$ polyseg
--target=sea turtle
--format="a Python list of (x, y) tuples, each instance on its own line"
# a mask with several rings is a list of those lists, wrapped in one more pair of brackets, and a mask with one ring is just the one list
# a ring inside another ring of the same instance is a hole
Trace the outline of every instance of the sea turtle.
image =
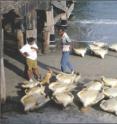
[(87, 49), (88, 48), (74, 48), (73, 51), (74, 49), (74, 53), (82, 57), (84, 57), (86, 53)]
[(105, 86), (113, 87), (117, 87), (117, 78), (109, 78), (102, 76), (101, 79), (103, 82)]
[(44, 93), (45, 89), (45, 87), (40, 85), (41, 86), (36, 86), (30, 89), (26, 89), (25, 92), (27, 94), (31, 94), (29, 95), (36, 93), (40, 93), (44, 95), (45, 95), (45, 91)]
[(69, 74), (61, 72), (61, 74), (60, 72), (57, 76), (56, 74), (56, 80), (57, 78), (58, 82), (66, 83), (67, 84), (78, 83), (78, 82), (80, 78), (81, 77), (79, 73), (71, 74)]
[(26, 111), (27, 111), (35, 109), (40, 107), (46, 103), (50, 100), (47, 96), (46, 98), (44, 94), (43, 96), (41, 93), (36, 93), (32, 94), (28, 94), (22, 97), (21, 99), (21, 103), (23, 104), (25, 112)]
[(73, 103), (74, 95), (73, 97), (72, 93), (68, 92), (64, 92), (60, 93), (54, 93), (53, 95), (53, 99), (56, 103), (61, 104), (65, 107)]
[(97, 46), (101, 48), (107, 46), (107, 44), (106, 43), (97, 41), (98, 42), (94, 41), (93, 44), (93, 45)]
[(32, 82), (29, 82), (29, 81), (21, 85), (23, 88), (32, 88), (40, 84), (40, 82), (38, 81), (33, 82), (35, 81)]
[(49, 89), (53, 91), (54, 92), (58, 93), (71, 91), (77, 86), (74, 84), (67, 84), (58, 82), (54, 82), (49, 85)]
[(100, 106), (102, 110), (109, 112), (115, 113), (116, 116), (117, 114), (117, 97), (113, 97), (115, 98), (109, 98), (111, 99), (101, 101)]
[(95, 90), (100, 91), (102, 89), (103, 85), (103, 83), (102, 82), (97, 80), (94, 80), (84, 85), (88, 90)]
[(110, 50), (115, 51), (117, 52), (117, 43), (113, 44), (110, 46), (109, 47)]
[(98, 56), (102, 58), (103, 59), (108, 52), (108, 50), (100, 48), (101, 49), (96, 49), (92, 50), (93, 53)]
[(103, 94), (104, 92), (104, 95), (110, 98), (115, 97), (117, 97), (117, 87), (104, 87)]
[(89, 106), (97, 103), (104, 98), (104, 94), (101, 92), (97, 90), (89, 90), (86, 88), (84, 88), (84, 89), (77, 93), (77, 95), (80, 100), (83, 104), (84, 107), (88, 107)]

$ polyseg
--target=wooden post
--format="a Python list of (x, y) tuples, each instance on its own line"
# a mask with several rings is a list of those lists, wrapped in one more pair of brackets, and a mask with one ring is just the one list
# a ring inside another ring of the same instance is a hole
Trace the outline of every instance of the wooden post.
[[(1, 100), (1, 102), (3, 102), (4, 103), (6, 101), (6, 82), (5, 82), (5, 71), (4, 71), (4, 53), (3, 53), (3, 50), (4, 50), (4, 32), (3, 29), (1, 27), (2, 31), (0, 33), (1, 33), (1, 37), (0, 37), (0, 84), (1, 86), (0, 86), (0, 100)], [(1, 26), (2, 27), (2, 26)]]
[(50, 36), (49, 47), (51, 48), (55, 48), (56, 47), (55, 38), (55, 32), (54, 23), (54, 19), (53, 6), (51, 6), (50, 16), (51, 14), (50, 19), (51, 24), (50, 27)]
[[(50, 9), (46, 11), (46, 21), (43, 33), (44, 39), (44, 47), (45, 53), (48, 52), (49, 49), (50, 39), (53, 35), (54, 33), (54, 26), (53, 28), (54, 24), (53, 11), (51, 8)], [(51, 36), (51, 37), (50, 38), (50, 36)]]
[(52, 30), (52, 18), (51, 9), (46, 11), (46, 16), (47, 20), (46, 24), (48, 31), (49, 35), (47, 36), (49, 37), (48, 40), (49, 41), (46, 41), (48, 45), (49, 48), (50, 37), (50, 33)]
[(26, 38), (33, 37), (36, 39), (37, 39), (37, 32), (36, 19), (36, 13), (33, 7), (33, 10), (29, 12), (28, 13), (29, 17), (30, 15), (29, 23), (31, 24), (31, 28), (27, 29), (26, 32)]

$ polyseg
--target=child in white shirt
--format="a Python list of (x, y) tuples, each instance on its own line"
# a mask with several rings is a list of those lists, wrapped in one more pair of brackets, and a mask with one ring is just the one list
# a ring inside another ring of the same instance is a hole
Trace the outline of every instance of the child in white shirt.
[(26, 58), (26, 62), (28, 69), (27, 70), (27, 74), (30, 82), (31, 81), (32, 83), (32, 77), (33, 71), (35, 75), (37, 80), (39, 80), (40, 76), (37, 63), (37, 57), (38, 47), (35, 42), (35, 38), (31, 37), (28, 39), (28, 43), (25, 45), (20, 49), (20, 53)]

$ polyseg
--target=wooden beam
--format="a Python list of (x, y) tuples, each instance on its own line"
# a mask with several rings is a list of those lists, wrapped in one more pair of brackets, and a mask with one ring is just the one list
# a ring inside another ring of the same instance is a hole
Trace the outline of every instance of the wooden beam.
[(2, 30), (0, 31), (1, 35), (0, 40), (0, 99), (2, 103), (3, 101), (3, 104), (6, 100), (6, 86), (5, 77), (4, 64), (4, 52), (3, 54), (4, 48), (4, 33), (3, 29), (1, 27)]
[(39, 0), (39, 7), (38, 5), (39, 10), (48, 10), (50, 7), (50, 1), (52, 0)]
[(65, 19), (66, 17), (66, 20), (69, 19), (70, 16), (74, 8), (74, 3), (75, 5), (74, 1), (70, 6), (69, 8), (66, 8), (66, 12), (62, 13), (58, 15), (54, 18), (54, 24), (55, 24), (60, 20), (64, 18)]

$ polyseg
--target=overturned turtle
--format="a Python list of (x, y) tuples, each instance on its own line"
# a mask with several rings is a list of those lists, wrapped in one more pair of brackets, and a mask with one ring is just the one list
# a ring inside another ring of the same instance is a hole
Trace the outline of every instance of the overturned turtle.
[(72, 93), (68, 92), (63, 92), (61, 93), (54, 93), (53, 95), (53, 99), (57, 104), (61, 104), (65, 107), (71, 104), (73, 104), (74, 95), (73, 97)]
[(117, 97), (117, 87), (104, 87), (103, 94), (104, 92), (104, 95), (110, 98), (115, 97)]
[(113, 87), (117, 87), (117, 78), (107, 78), (103, 76), (102, 76), (101, 80), (102, 80), (105, 86)]
[(106, 57), (105, 56), (108, 52), (108, 50), (106, 49), (104, 49), (96, 45), (91, 44), (90, 46), (89, 44), (89, 47), (91, 51), (93, 54), (102, 58)]
[(91, 51), (95, 50), (100, 49), (100, 47), (93, 44), (91, 44), (90, 43), (89, 48)]
[(97, 103), (104, 98), (104, 94), (101, 92), (97, 90), (89, 90), (86, 88), (84, 88), (84, 89), (77, 93), (77, 95), (80, 100), (83, 104), (84, 107), (89, 107), (87, 106), (93, 105)]
[(103, 59), (108, 52), (108, 50), (100, 48), (101, 49), (98, 49), (92, 50), (93, 53)]
[(53, 91), (54, 92), (59, 93), (64, 92), (68, 92), (74, 90), (75, 87), (76, 89), (76, 85), (74, 84), (67, 84), (58, 82), (54, 82), (49, 85), (49, 89)]
[(102, 82), (97, 80), (94, 80), (84, 85), (88, 90), (95, 90), (100, 91), (102, 89), (103, 85), (103, 83)]
[(40, 94), (45, 95), (45, 87), (40, 85), (41, 86), (36, 86), (30, 89), (26, 89), (25, 92), (26, 94), (30, 94), (30, 95), (35, 93), (39, 93)]
[(21, 99), (21, 103), (23, 104), (25, 112), (26, 111), (28, 111), (33, 110), (40, 107), (45, 104), (50, 100), (49, 98), (45, 97), (46, 96), (40, 93), (35, 93), (33, 94), (28, 94), (22, 97)]
[(74, 49), (74, 53), (82, 57), (84, 57), (87, 51), (87, 48), (74, 48), (73, 51)]
[(113, 97), (115, 98), (111, 98), (107, 100), (103, 100), (100, 104), (101, 109), (105, 111), (115, 113), (116, 116), (117, 114), (117, 97)]
[(59, 82), (66, 83), (67, 84), (78, 83), (78, 82), (80, 78), (81, 77), (79, 73), (71, 74), (69, 74), (61, 72), (61, 73), (56, 76), (56, 78), (58, 81)]
[(101, 48), (107, 46), (107, 44), (103, 42), (99, 42), (98, 40), (98, 42), (95, 41), (94, 40), (93, 45), (97, 46)]
[(117, 43), (115, 44), (113, 44), (110, 46), (109, 47), (110, 50), (117, 52)]
[(37, 81), (33, 82), (35, 81), (31, 82), (28, 81), (20, 86), (24, 87), (22, 88), (32, 88), (40, 84), (40, 83), (41, 82)]

